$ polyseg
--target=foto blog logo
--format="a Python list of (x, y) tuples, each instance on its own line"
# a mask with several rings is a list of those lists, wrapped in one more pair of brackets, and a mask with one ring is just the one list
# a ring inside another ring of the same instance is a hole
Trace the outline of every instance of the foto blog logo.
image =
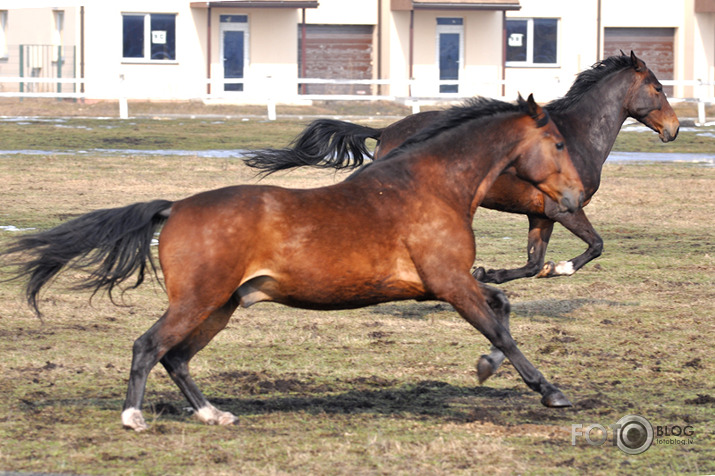
[[(617, 447), (626, 454), (635, 455), (645, 452), (653, 443), (654, 433), (653, 427), (648, 420), (641, 416), (635, 415), (627, 415), (618, 420), (616, 423), (608, 426), (611, 430), (612, 436), (612, 444)], [(604, 425), (598, 424), (593, 424), (589, 425), (584, 428), (582, 424), (572, 424), (572, 445), (576, 445), (576, 440), (578, 436), (584, 438), (589, 445), (600, 446), (604, 444), (608, 438), (608, 430)]]

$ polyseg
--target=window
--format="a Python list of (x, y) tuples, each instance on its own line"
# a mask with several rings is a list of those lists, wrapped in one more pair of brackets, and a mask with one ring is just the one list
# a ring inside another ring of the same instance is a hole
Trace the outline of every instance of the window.
[(8, 58), (7, 42), (6, 35), (6, 30), (8, 11), (6, 10), (0, 10), (0, 58)]
[(123, 14), (123, 58), (130, 59), (157, 61), (172, 61), (176, 60), (175, 44), (176, 40), (175, 26), (176, 20), (176, 14)]
[(507, 53), (506, 61), (508, 66), (549, 65), (554, 65), (558, 63), (557, 52), (558, 26), (558, 19), (536, 18), (538, 19), (510, 19), (506, 21)]
[(62, 60), (61, 52), (62, 46), (62, 37), (64, 26), (64, 11), (58, 10), (53, 11), (54, 23), (54, 28), (52, 38), (52, 61), (56, 63)]

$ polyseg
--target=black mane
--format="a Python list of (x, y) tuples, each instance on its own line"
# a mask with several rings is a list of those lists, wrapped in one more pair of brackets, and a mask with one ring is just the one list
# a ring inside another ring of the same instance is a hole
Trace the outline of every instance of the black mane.
[(389, 152), (383, 159), (389, 158), (400, 153), (414, 145), (424, 142), (448, 130), (452, 129), (461, 125), (468, 121), (510, 112), (516, 112), (529, 113), (525, 104), (514, 103), (510, 103), (495, 99), (482, 97), (476, 97), (465, 100), (463, 104), (444, 110), (439, 117), (439, 121), (414, 134), (407, 139), (399, 146)]
[(564, 97), (552, 101), (545, 106), (550, 112), (559, 111), (563, 111), (569, 108), (578, 101), (599, 82), (606, 77), (614, 73), (633, 67), (632, 58), (628, 55), (620, 55), (607, 58), (595, 64), (591, 68), (580, 73), (571, 87)]

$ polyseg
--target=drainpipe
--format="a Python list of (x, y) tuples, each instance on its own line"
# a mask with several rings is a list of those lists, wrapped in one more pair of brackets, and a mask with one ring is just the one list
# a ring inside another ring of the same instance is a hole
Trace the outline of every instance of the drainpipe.
[(211, 44), (212, 40), (211, 29), (211, 21), (212, 13), (211, 6), (208, 6), (207, 13), (207, 95), (211, 95)]
[[(300, 77), (305, 79), (306, 71), (306, 12), (305, 8), (302, 9), (301, 32), (301, 49), (300, 72)], [(304, 82), (301, 86), (301, 94), (306, 94), (306, 85)]]
[(414, 8), (410, 12), (409, 42), (409, 84), (408, 93), (411, 98), (412, 96), (412, 85), (413, 73), (414, 51)]
[[(382, 79), (382, 0), (378, 0), (377, 25), (377, 79), (380, 80)], [(382, 85), (378, 83), (377, 87), (377, 91), (378, 95), (382, 95)]]
[(602, 4), (601, 0), (597, 0), (597, 41), (596, 48), (597, 50), (596, 61), (599, 61), (601, 58), (601, 29), (602, 21), (601, 17), (602, 9)]
[(501, 80), (502, 78), (501, 93), (502, 97), (505, 97), (506, 93), (505, 87), (506, 71), (506, 62), (507, 48), (506, 43), (507, 39), (506, 16), (506, 10), (502, 10), (502, 63)]
[[(80, 93), (84, 95), (85, 89), (84, 79), (85, 77), (85, 6), (80, 6), (80, 78), (82, 81), (80, 84)], [(81, 99), (82, 104), (84, 101), (84, 96)]]

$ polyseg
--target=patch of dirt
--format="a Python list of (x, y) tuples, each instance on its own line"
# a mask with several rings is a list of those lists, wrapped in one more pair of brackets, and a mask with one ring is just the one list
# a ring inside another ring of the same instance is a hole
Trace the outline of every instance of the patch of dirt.
[(709, 395), (703, 394), (697, 394), (697, 397), (693, 399), (685, 400), (685, 404), (698, 405), (711, 405), (715, 404), (715, 397)]

